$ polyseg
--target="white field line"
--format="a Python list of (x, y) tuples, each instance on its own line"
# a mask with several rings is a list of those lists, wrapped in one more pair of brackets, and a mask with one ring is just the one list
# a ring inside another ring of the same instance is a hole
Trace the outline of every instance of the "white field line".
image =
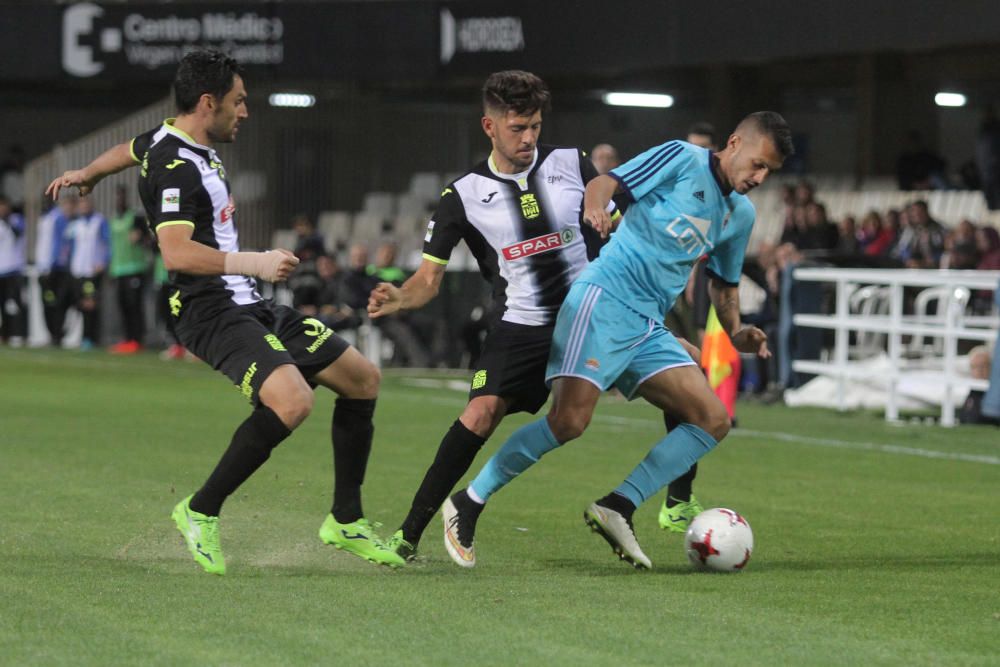
[[(1000, 465), (1000, 457), (914, 448), (890, 444), (846, 441), (827, 438), (818, 438), (782, 432), (753, 430), (740, 427), (731, 431), (727, 437), (754, 437), (811, 446), (874, 451), (891, 454), (937, 459), (955, 460), (992, 465)], [(655, 426), (661, 422), (653, 419), (620, 417), (595, 414), (594, 421), (623, 426)]]
[[(731, 431), (728, 437), (753, 437), (810, 446), (871, 451), (896, 455), (913, 456), (934, 459), (954, 460), (991, 465), (1000, 465), (1000, 456), (982, 455), (915, 448), (891, 444), (846, 441), (828, 438), (818, 438), (783, 432), (753, 430), (740, 427)], [(662, 423), (659, 419), (635, 417), (623, 417), (596, 413), (592, 421), (605, 424), (620, 426), (653, 426)], [(457, 382), (429, 380), (420, 381), (404, 380), (404, 383), (423, 388), (459, 389)], [(464, 404), (465, 400), (439, 398), (435, 400), (419, 391), (413, 396), (422, 401), (443, 404)]]

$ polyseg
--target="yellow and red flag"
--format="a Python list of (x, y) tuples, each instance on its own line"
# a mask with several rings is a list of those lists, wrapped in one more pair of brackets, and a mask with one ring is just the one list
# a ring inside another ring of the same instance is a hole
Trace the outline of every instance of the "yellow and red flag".
[(725, 406), (731, 419), (735, 416), (735, 409), (741, 366), (740, 356), (718, 319), (713, 305), (709, 311), (701, 353), (701, 365), (706, 374), (710, 385)]

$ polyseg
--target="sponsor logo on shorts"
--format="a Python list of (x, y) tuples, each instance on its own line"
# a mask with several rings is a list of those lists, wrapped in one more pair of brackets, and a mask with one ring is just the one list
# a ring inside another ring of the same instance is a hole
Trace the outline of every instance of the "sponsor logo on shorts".
[(575, 237), (574, 229), (566, 228), (559, 232), (554, 232), (541, 236), (525, 240), (502, 248), (504, 258), (508, 260), (515, 260), (557, 249), (570, 243)]
[(161, 212), (179, 212), (180, 196), (179, 188), (167, 188), (162, 191), (161, 208)]
[(253, 388), (251, 384), (253, 378), (257, 371), (257, 365), (254, 361), (248, 368), (245, 373), (239, 388), (243, 396), (245, 396), (248, 400), (252, 400), (253, 396)]
[(334, 331), (326, 326), (320, 321), (314, 318), (307, 318), (303, 321), (303, 325), (307, 327), (303, 334), (310, 336), (317, 338), (311, 345), (306, 348), (306, 352), (313, 353), (333, 335)]
[(471, 385), (471, 389), (475, 390), (484, 387), (486, 384), (487, 374), (487, 370), (479, 370), (474, 374)]
[(601, 367), (599, 361), (595, 358), (588, 358), (585, 363), (585, 366), (593, 370), (597, 370)]
[(281, 341), (275, 334), (267, 334), (264, 338), (272, 348), (277, 351), (288, 351)]
[(430, 242), (433, 236), (434, 229), (435, 225), (435, 221), (431, 220), (428, 225), (426, 233), (424, 239), (425, 242)]
[(180, 291), (176, 290), (168, 299), (168, 304), (170, 308), (171, 315), (175, 317), (179, 317), (182, 306), (182, 303), (180, 297)]

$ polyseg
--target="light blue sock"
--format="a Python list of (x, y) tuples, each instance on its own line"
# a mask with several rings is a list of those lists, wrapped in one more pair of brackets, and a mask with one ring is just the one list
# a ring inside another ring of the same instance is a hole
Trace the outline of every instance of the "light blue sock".
[(637, 507), (649, 498), (657, 494), (659, 490), (688, 470), (693, 464), (717, 445), (717, 441), (709, 434), (699, 427), (689, 423), (685, 423), (670, 431), (668, 435), (654, 446), (643, 460), (614, 492), (627, 498)]
[(558, 447), (559, 443), (552, 433), (545, 417), (515, 431), (494, 456), (490, 458), (469, 486), (484, 502), (493, 494), (508, 483), (515, 477), (526, 470), (546, 453)]

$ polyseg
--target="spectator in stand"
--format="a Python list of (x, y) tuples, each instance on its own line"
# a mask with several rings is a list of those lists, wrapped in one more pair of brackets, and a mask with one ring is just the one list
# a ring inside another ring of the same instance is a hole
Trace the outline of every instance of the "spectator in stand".
[(16, 347), (22, 346), (27, 335), (27, 320), (22, 293), (24, 281), (23, 275), (26, 262), (25, 245), (25, 222), (21, 215), (13, 211), (10, 202), (5, 195), (0, 195), (0, 340)]
[(112, 346), (109, 351), (114, 354), (134, 354), (140, 351), (145, 333), (145, 312), (144, 308), (146, 277), (150, 266), (148, 234), (145, 217), (128, 206), (126, 186), (118, 185), (115, 192), (115, 214), (109, 222), (110, 238), (110, 261), (109, 274), (116, 284), (117, 297), (124, 331), (124, 340)]
[(1000, 270), (1000, 233), (995, 227), (984, 226), (976, 229), (976, 242), (979, 255), (979, 260), (975, 268), (979, 270)]
[[(315, 316), (328, 326), (336, 331), (355, 329), (361, 324), (362, 320), (355, 311), (343, 303), (341, 299), (341, 289), (342, 273), (339, 266), (333, 257), (326, 255), (321, 255), (316, 260), (317, 272), (322, 284), (316, 295)], [(304, 304), (302, 311), (307, 312), (308, 304)]]
[(848, 215), (843, 218), (838, 226), (838, 237), (835, 252), (837, 255), (848, 256), (852, 256), (860, 254), (860, 246), (856, 220), (853, 215)]
[(685, 141), (694, 145), (712, 150), (718, 150), (715, 141), (715, 129), (710, 123), (704, 122), (698, 122), (690, 127)]
[(794, 198), (795, 205), (803, 207), (815, 201), (815, 186), (810, 182), (803, 179), (798, 182), (795, 187)]
[(981, 187), (989, 209), (994, 210), (1000, 209), (1000, 120), (998, 120), (992, 107), (986, 110), (978, 135), (975, 148), (975, 160)]
[(605, 174), (621, 164), (618, 152), (613, 145), (602, 143), (593, 147), (591, 151), (591, 160), (598, 174)]
[(885, 224), (877, 211), (871, 210), (862, 218), (859, 236), (859, 251), (868, 257), (879, 257), (888, 255), (894, 239), (894, 232)]
[(318, 257), (326, 253), (323, 236), (316, 231), (315, 225), (310, 217), (305, 214), (297, 214), (292, 221), (292, 227), (296, 234), (296, 242), (293, 253), (300, 259), (299, 273), (302, 269), (301, 263), (313, 261)]
[(823, 340), (823, 332), (817, 328), (796, 326), (794, 322), (794, 315), (800, 313), (819, 313), (822, 303), (822, 290), (820, 284), (812, 281), (795, 281), (794, 268), (808, 264), (808, 260), (791, 244), (783, 244), (777, 248), (775, 255), (775, 271), (777, 280), (779, 313), (777, 346), (778, 384), (779, 389), (801, 386), (810, 376), (793, 371), (792, 364), (793, 360), (815, 360), (820, 358)]
[(896, 248), (897, 257), (909, 268), (938, 268), (944, 249), (944, 228), (940, 223), (930, 217), (926, 201), (918, 200), (908, 205), (905, 210), (906, 225)]
[(808, 229), (806, 219), (806, 209), (804, 205), (793, 204), (788, 209), (782, 234), (780, 238), (779, 245), (790, 244), (798, 248), (802, 247), (808, 243)]
[(73, 278), (75, 306), (83, 315), (83, 335), (79, 349), (86, 351), (91, 349), (100, 342), (100, 290), (105, 270), (109, 261), (109, 227), (107, 219), (100, 213), (95, 211), (91, 197), (80, 197), (77, 204), (76, 217), (70, 222), (66, 232), (71, 245), (70, 262), (70, 272)]
[(947, 189), (947, 183), (945, 175), (946, 162), (941, 157), (930, 150), (925, 144), (922, 134), (916, 130), (910, 130), (906, 135), (904, 148), (897, 160), (897, 178), (899, 189), (905, 191), (918, 190)]
[(50, 335), (50, 344), (55, 347), (60, 347), (64, 333), (66, 314), (73, 301), (72, 281), (69, 271), (70, 244), (67, 239), (66, 231), (71, 220), (75, 217), (76, 196), (67, 193), (46, 213), (41, 217), (38, 223), (35, 251), (35, 259), (42, 294), (44, 319)]
[(955, 228), (946, 232), (944, 242), (944, 250), (941, 260), (940, 268), (944, 269), (965, 270), (975, 269), (979, 260), (979, 254), (976, 242), (976, 227), (972, 222), (966, 219), (961, 221)]
[[(394, 345), (393, 361), (401, 365), (423, 368), (430, 367), (430, 357), (426, 345), (421, 341), (416, 332), (415, 320), (416, 314), (409, 311), (400, 311), (391, 316), (377, 319), (374, 323)], [(376, 248), (375, 261), (366, 271), (373, 280), (373, 286), (385, 282), (391, 283), (398, 287), (402, 285), (408, 276), (396, 263), (396, 244), (391, 242), (383, 242)]]
[(341, 281), (341, 298), (344, 304), (355, 311), (362, 311), (367, 313), (367, 305), (370, 292), (378, 282), (368, 273), (368, 264), (369, 250), (367, 244), (359, 241), (350, 246), (348, 253), (348, 266)]
[(26, 158), (24, 149), (20, 145), (14, 144), (8, 147), (8, 152), (0, 166), (0, 194), (6, 197), (13, 211), (22, 214), (24, 205), (24, 179), (23, 174)]
[(800, 249), (807, 249), (831, 251), (837, 247), (839, 235), (837, 226), (828, 219), (826, 207), (817, 201), (813, 201), (806, 205), (805, 209), (809, 243), (809, 245)]

